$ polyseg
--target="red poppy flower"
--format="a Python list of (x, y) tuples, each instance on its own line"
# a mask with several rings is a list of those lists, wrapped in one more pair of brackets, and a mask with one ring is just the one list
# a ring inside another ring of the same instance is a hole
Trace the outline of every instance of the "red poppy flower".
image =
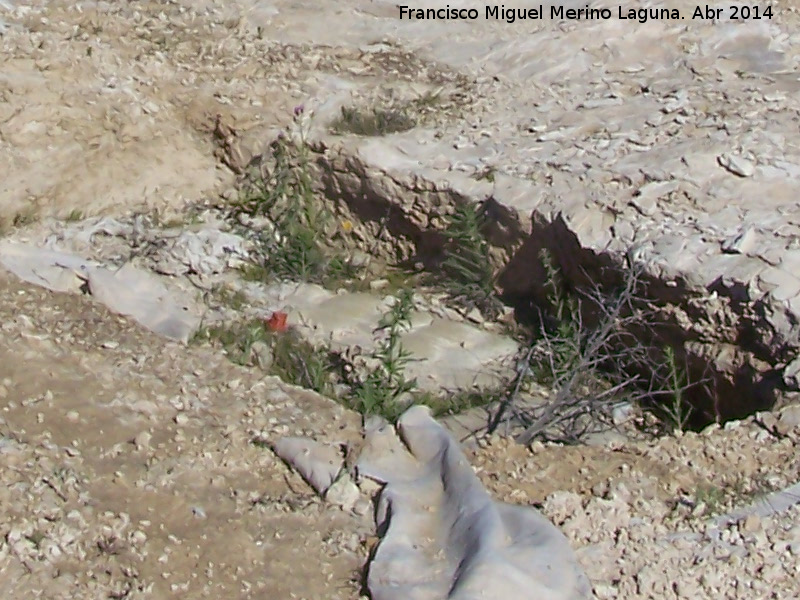
[(267, 321), (267, 325), (271, 331), (281, 333), (287, 331), (288, 327), (287, 322), (287, 313), (280, 311), (275, 311)]

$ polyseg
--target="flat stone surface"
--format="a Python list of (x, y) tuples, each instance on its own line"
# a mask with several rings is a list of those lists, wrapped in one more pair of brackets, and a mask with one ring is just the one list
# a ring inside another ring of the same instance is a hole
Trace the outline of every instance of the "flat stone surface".
[[(146, 308), (162, 296), (161, 286), (168, 285), (182, 303), (168, 305), (178, 317), (191, 324), (183, 337), (191, 337), (202, 324), (225, 327), (233, 320), (269, 319), (275, 311), (287, 312), (287, 323), (313, 345), (339, 353), (348, 358), (363, 357), (369, 362), (387, 335), (380, 325), (396, 299), (392, 294), (356, 292), (340, 289), (334, 292), (316, 284), (277, 281), (266, 283), (246, 282), (235, 269), (247, 255), (251, 243), (229, 231), (230, 225), (222, 224), (224, 231), (205, 223), (195, 225), (209, 236), (227, 240), (228, 246), (238, 248), (236, 253), (224, 245), (200, 245), (189, 255), (198, 268), (173, 276), (172, 261), (187, 235), (177, 234), (169, 228), (149, 227), (145, 236), (136, 235), (137, 220), (92, 219), (65, 223), (55, 220), (45, 220), (8, 238), (0, 247), (7, 249), (6, 261), (20, 258), (7, 250), (22, 248), (44, 258), (33, 264), (32, 272), (42, 275), (46, 260), (60, 265), (70, 258), (78, 266), (96, 262), (105, 266), (104, 273), (135, 274), (132, 285), (144, 278), (155, 291), (145, 288), (134, 301), (124, 293), (107, 304), (117, 310)], [(519, 351), (519, 344), (511, 338), (468, 321), (466, 317), (435, 298), (434, 289), (414, 296), (408, 328), (402, 331), (400, 338), (403, 348), (410, 353), (404, 376), (416, 380), (420, 390), (438, 392), (492, 387), (514, 378), (513, 361)], [(199, 288), (230, 295), (240, 292), (247, 301), (240, 311), (218, 313), (219, 308), (197, 301)], [(74, 276), (69, 286), (62, 288), (33, 280), (52, 289), (78, 294), (81, 281)], [(115, 287), (113, 277), (102, 290), (105, 295), (128, 281), (122, 278)], [(209, 210), (202, 218), (213, 222), (218, 214)], [(215, 265), (209, 272), (203, 273), (198, 265)], [(140, 244), (150, 249), (137, 257)], [(158, 273), (166, 263), (168, 276)], [(71, 254), (53, 254), (54, 250)]]
[[(437, 392), (491, 387), (514, 377), (513, 360), (519, 351), (519, 346), (513, 339), (481, 328), (466, 321), (443, 317), (422, 308), (412, 312), (409, 329), (400, 334), (402, 346), (410, 355), (404, 373), (407, 379), (416, 379), (420, 390)], [(314, 284), (286, 283), (264, 286), (250, 283), (243, 286), (256, 311), (284, 310), (288, 313), (287, 323), (296, 328), (311, 343), (330, 347), (333, 351), (353, 355), (368, 356), (378, 349), (382, 336), (378, 325), (394, 301), (393, 297), (350, 292), (334, 293)]]

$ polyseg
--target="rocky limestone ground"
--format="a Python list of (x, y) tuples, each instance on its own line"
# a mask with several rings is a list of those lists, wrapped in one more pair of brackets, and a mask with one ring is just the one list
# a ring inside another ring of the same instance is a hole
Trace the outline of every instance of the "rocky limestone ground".
[(148, 334), (79, 297), (53, 295), (2, 276), (3, 327), (0, 444), (2, 486), (0, 584), (5, 598), (150, 597), (358, 598), (358, 569), (366, 557), (370, 522), (321, 505), (300, 478), (288, 471), (272, 453), (250, 440), (286, 434), (342, 436), (342, 442), (358, 430), (357, 416), (320, 397), (236, 367), (211, 349), (187, 350)]
[[(326, 399), (227, 361), (218, 351), (163, 341), (83, 297), (53, 294), (3, 275), (0, 291), (3, 336), (0, 345), (0, 477), (3, 483), (0, 517), (0, 579), (5, 598), (167, 598), (359, 598), (362, 569), (375, 538), (370, 512), (360, 503), (352, 514), (323, 503), (259, 441), (299, 435), (348, 443), (359, 437), (359, 417)], [(711, 518), (798, 480), (800, 431), (789, 414), (781, 420), (765, 415), (696, 433), (639, 442), (612, 442), (598, 448), (535, 444), (529, 449), (495, 437), (467, 455), (493, 496), (517, 504), (539, 506), (570, 538), (599, 598), (643, 599), (670, 598), (797, 598), (800, 537), (797, 507), (773, 516), (741, 518), (715, 532)]]
[[(82, 3), (56, 1), (3, 4), (0, 163), (7, 174), (0, 190), (3, 223), (24, 223), (49, 214), (64, 216), (146, 206), (166, 213), (188, 202), (235, 194), (230, 185), (303, 103), (314, 116), (310, 129), (329, 194), (375, 225), (390, 207), (395, 215), (391, 233), (424, 254), (426, 244), (456, 202), (490, 200), (498, 224), (492, 240), (506, 262), (498, 284), (508, 294), (534, 295), (541, 292), (542, 268), (536, 264), (541, 245), (553, 250), (566, 277), (578, 286), (587, 279), (607, 283), (607, 267), (638, 266), (650, 277), (664, 332), (659, 335), (688, 362), (695, 380), (713, 372), (716, 391), (695, 400), (708, 420), (737, 417), (800, 393), (797, 328), (799, 296), (796, 202), (799, 154), (792, 137), (797, 121), (798, 12), (794, 1), (774, 2), (770, 18), (732, 19), (732, 3), (723, 3), (720, 19), (695, 19), (691, 1), (656, 2), (656, 7), (679, 11), (683, 19), (565, 21), (549, 18), (533, 21), (400, 21), (393, 2), (356, 0), (323, 9), (294, 1)], [(330, 135), (341, 107), (401, 111), (417, 126), (392, 136)]]
[[(792, 323), (780, 320), (795, 308), (800, 285), (788, 270), (796, 259), (793, 187), (782, 187), (796, 172), (796, 146), (786, 139), (796, 126), (796, 4), (776, 2), (782, 18), (747, 31), (745, 23), (705, 46), (702, 34), (679, 35), (658, 23), (627, 29), (616, 48), (602, 42), (603, 34), (624, 32), (619, 24), (580, 24), (538, 44), (527, 32), (498, 45), (510, 29), (493, 23), (478, 40), (469, 29), (403, 28), (398, 42), (393, 5), (363, 1), (321, 15), (318, 5), (290, 2), (15, 2), (0, 0), (0, 215), (3, 227), (24, 225), (41, 217), (124, 213), (144, 206), (165, 213), (224, 192), (300, 102), (316, 98), (318, 114), (331, 116), (352, 97), (408, 99), (440, 92), (440, 110), (426, 121), (435, 129), (389, 143), (355, 141), (340, 162), (367, 155), (376, 171), (403, 179), (385, 189), (403, 192), (418, 187), (416, 216), (425, 199), (481, 190), (517, 198), (529, 213), (538, 202), (508, 176), (553, 186), (547, 211), (578, 185), (592, 188), (591, 208), (576, 204), (569, 218), (588, 248), (608, 242), (602, 230), (610, 215), (619, 220), (616, 240), (638, 239), (626, 226), (638, 222), (646, 234), (659, 222), (693, 243), (676, 251), (669, 237), (641, 239), (641, 256), (702, 258), (704, 278), (738, 265), (745, 271), (721, 278), (720, 295), (744, 281), (771, 303), (766, 339), (779, 330), (791, 347)], [(364, 563), (375, 540), (371, 514), (351, 514), (324, 504), (260, 442), (281, 435), (304, 435), (346, 442), (358, 437), (359, 417), (326, 399), (229, 363), (216, 349), (168, 343), (82, 297), (52, 294), (0, 273), (0, 589), (4, 598), (360, 598)], [(764, 415), (695, 434), (587, 448), (535, 444), (531, 450), (494, 438), (469, 455), (485, 485), (498, 499), (537, 506), (569, 535), (599, 598), (640, 599), (682, 598), (787, 599), (799, 598), (800, 528), (797, 508), (767, 517), (747, 517), (716, 529), (712, 517), (798, 480), (797, 430), (790, 421)], [(616, 160), (621, 141), (643, 149), (663, 148), (651, 171), (636, 173), (636, 159)], [(763, 226), (763, 208), (748, 208), (731, 190), (761, 198), (766, 180), (781, 211)], [(644, 136), (600, 126), (622, 112), (648, 124)], [(426, 177), (456, 182), (433, 196), (409, 153), (430, 159)], [(615, 80), (580, 79), (608, 51)], [(546, 75), (536, 89), (551, 101), (521, 96), (530, 68)], [(721, 218), (695, 219), (685, 206), (711, 213), (703, 197), (729, 209)], [(691, 59), (675, 72), (669, 49), (683, 44)], [(511, 137), (499, 106), (518, 113)], [(665, 186), (663, 171), (675, 167), (686, 176)], [(523, 99), (553, 122), (531, 121)], [(630, 60), (662, 65), (654, 78)], [(702, 60), (714, 50), (725, 62)], [(621, 100), (638, 96), (633, 112)], [(770, 121), (762, 133), (751, 123)], [(605, 196), (620, 186), (629, 194)], [(736, 53), (737, 40), (750, 50)], [(749, 209), (745, 222), (734, 213)]]

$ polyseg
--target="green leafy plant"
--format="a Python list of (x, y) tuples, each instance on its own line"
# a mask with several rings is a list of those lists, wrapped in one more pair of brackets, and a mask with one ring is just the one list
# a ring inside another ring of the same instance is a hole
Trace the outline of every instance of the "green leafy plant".
[(328, 348), (318, 348), (301, 339), (295, 331), (290, 330), (285, 332), (273, 335), (272, 344), (273, 360), (270, 373), (279, 377), (284, 381), (315, 391), (323, 395), (333, 396), (334, 371)]
[(331, 395), (333, 387), (333, 368), (329, 351), (325, 348), (318, 348), (301, 339), (299, 335), (292, 329), (282, 332), (271, 332), (262, 320), (257, 319), (251, 321), (201, 328), (194, 338), (194, 342), (215, 342), (222, 346), (229, 360), (241, 366), (252, 365), (259, 361), (254, 352), (257, 348), (269, 354), (268, 365), (260, 365), (271, 374), (279, 377), (285, 382), (312, 390), (325, 395)]
[(444, 258), (441, 265), (442, 275), (439, 279), (441, 284), (447, 291), (451, 302), (468, 311), (476, 308), (489, 318), (494, 318), (500, 313), (502, 306), (495, 292), (495, 280), (490, 258), (489, 246), (482, 232), (486, 220), (479, 204), (465, 203), (456, 207), (454, 213), (448, 217), (443, 233), (446, 239)]
[(223, 326), (215, 326), (201, 327), (194, 336), (193, 342), (216, 341), (222, 346), (229, 360), (234, 363), (240, 365), (250, 364), (253, 345), (258, 342), (265, 342), (269, 339), (269, 335), (263, 322), (259, 320), (235, 323)]
[(234, 212), (268, 217), (274, 227), (256, 233), (256, 242), (260, 248), (259, 257), (254, 263), (244, 269), (246, 278), (260, 280), (271, 278), (318, 283), (332, 288), (360, 276), (360, 271), (345, 258), (330, 251), (325, 244), (332, 225), (332, 216), (315, 196), (309, 149), (303, 137), (295, 138), (283, 134), (273, 142), (271, 157), (264, 174), (254, 177), (240, 200), (234, 204)]
[(702, 504), (706, 507), (702, 514), (706, 516), (720, 515), (732, 509), (754, 503), (766, 497), (771, 493), (776, 491), (780, 488), (763, 473), (755, 473), (750, 475), (734, 472), (733, 473), (723, 474), (720, 481), (701, 483), (695, 490), (693, 501), (695, 507)]
[(224, 285), (219, 285), (213, 287), (210, 291), (208, 298), (216, 303), (227, 307), (235, 311), (241, 311), (248, 303), (248, 299), (245, 293), (240, 290), (236, 290)]
[(573, 370), (579, 361), (583, 344), (581, 327), (582, 319), (579, 300), (576, 295), (568, 293), (563, 277), (552, 256), (547, 250), (543, 249), (540, 253), (540, 259), (545, 271), (546, 277), (545, 287), (547, 300), (549, 304), (549, 318), (545, 317), (542, 324), (543, 330), (552, 342), (550, 345), (546, 368), (542, 369), (542, 363), (538, 365), (537, 372), (540, 376), (540, 381), (551, 383)]
[(678, 365), (673, 347), (666, 346), (663, 352), (667, 371), (666, 382), (669, 399), (661, 405), (661, 412), (672, 430), (683, 431), (688, 423), (692, 412), (691, 407), (685, 398), (684, 393), (688, 386), (688, 379), (685, 370)]
[(699, 485), (696, 490), (694, 500), (695, 505), (703, 504), (706, 508), (705, 513), (711, 515), (721, 514), (724, 510), (729, 501), (730, 495), (725, 489), (717, 485), (711, 484)]
[(13, 227), (24, 227), (35, 223), (39, 217), (38, 212), (36, 208), (29, 208), (15, 214), (12, 220)]
[(501, 401), (507, 392), (506, 385), (501, 384), (494, 387), (483, 389), (465, 389), (457, 390), (444, 394), (422, 394), (415, 399), (416, 403), (430, 407), (434, 416), (455, 415), (474, 408), (483, 407)]
[(654, 331), (656, 321), (652, 305), (637, 294), (643, 289), (638, 270), (629, 270), (616, 287), (594, 285), (588, 289), (570, 289), (550, 252), (542, 251), (539, 256), (547, 277), (545, 283), (546, 308), (539, 311), (539, 332), (531, 341), (509, 393), (503, 400), (490, 429), (496, 428), (529, 379), (548, 385), (553, 390), (547, 402), (528, 408), (516, 408), (513, 413), (524, 425), (524, 432), (516, 438), (526, 444), (536, 437), (575, 442), (588, 433), (610, 427), (612, 408), (619, 402), (629, 402), (651, 410), (674, 431), (685, 429), (693, 410), (685, 392), (694, 386), (706, 384), (706, 380), (690, 381), (687, 370), (679, 365), (673, 348), (644, 343), (635, 331)]
[[(524, 426), (524, 431), (516, 437), (523, 444), (540, 437), (569, 442), (577, 441), (584, 435), (607, 426), (613, 406), (623, 398), (638, 399), (648, 392), (639, 392), (637, 386), (643, 381), (636, 369), (628, 370), (630, 366), (640, 367), (649, 361), (648, 349), (639, 345), (628, 329), (647, 317), (634, 309), (638, 277), (633, 272), (621, 288), (604, 293), (598, 288), (580, 293), (569, 289), (558, 266), (548, 251), (542, 251), (539, 256), (547, 276), (544, 287), (547, 301), (546, 311), (539, 312), (539, 332), (531, 341), (509, 393), (503, 400), (490, 429), (497, 427), (529, 379), (548, 385), (553, 391), (547, 402), (524, 408), (516, 407), (513, 412)], [(594, 312), (594, 319), (590, 324), (584, 320), (584, 310)]]
[(413, 291), (403, 289), (388, 312), (384, 314), (376, 331), (383, 336), (382, 340), (372, 356), (378, 363), (378, 367), (370, 371), (365, 380), (355, 387), (354, 396), (357, 409), (365, 415), (381, 414), (389, 418), (395, 418), (403, 408), (399, 401), (403, 395), (412, 393), (416, 388), (416, 380), (407, 380), (404, 374), (405, 368), (412, 359), (410, 353), (403, 347), (401, 339), (402, 332), (410, 327), (410, 319), (413, 308)]
[(314, 205), (313, 182), (310, 171), (308, 149), (302, 140), (298, 142), (285, 135), (277, 138), (272, 145), (272, 162), (265, 176), (255, 181), (245, 195), (235, 206), (238, 211), (269, 217), (275, 225), (275, 231), (269, 232), (263, 241), (268, 247), (269, 253), (266, 257), (270, 268), (277, 276), (307, 279), (314, 268), (319, 268), (322, 261), (322, 254), (317, 238), (323, 225), (324, 213)]

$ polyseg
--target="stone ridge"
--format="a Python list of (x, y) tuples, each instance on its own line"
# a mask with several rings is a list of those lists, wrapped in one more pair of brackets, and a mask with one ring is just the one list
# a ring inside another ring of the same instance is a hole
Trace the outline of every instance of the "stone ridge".
[[(440, 128), (423, 128), (379, 138), (336, 138), (321, 134), (330, 190), (344, 198), (366, 195), (398, 206), (418, 232), (436, 228), (437, 219), (453, 202), (493, 200), (506, 221), (499, 228), (509, 235), (503, 244), (510, 252), (501, 282), (508, 293), (536, 293), (535, 248), (545, 244), (554, 250), (567, 276), (578, 281), (585, 275), (602, 282), (601, 267), (641, 265), (649, 275), (671, 339), (681, 345), (696, 371), (709, 368), (718, 375), (716, 399), (704, 407), (710, 418), (730, 418), (772, 404), (783, 391), (798, 392), (795, 361), (800, 343), (800, 210), (800, 148), (791, 141), (800, 108), (797, 78), (789, 76), (798, 66), (797, 14), (786, 9), (779, 20), (741, 24), (730, 20), (675, 28), (659, 22), (636, 28), (612, 22), (572, 23), (560, 30), (543, 24), (536, 32), (505, 29), (510, 38), (500, 41), (491, 25), (451, 28), (448, 49), (401, 29), (394, 32), (422, 54), (473, 76), (480, 91), (467, 116)], [(473, 41), (471, 61), (461, 60), (469, 39)]]

